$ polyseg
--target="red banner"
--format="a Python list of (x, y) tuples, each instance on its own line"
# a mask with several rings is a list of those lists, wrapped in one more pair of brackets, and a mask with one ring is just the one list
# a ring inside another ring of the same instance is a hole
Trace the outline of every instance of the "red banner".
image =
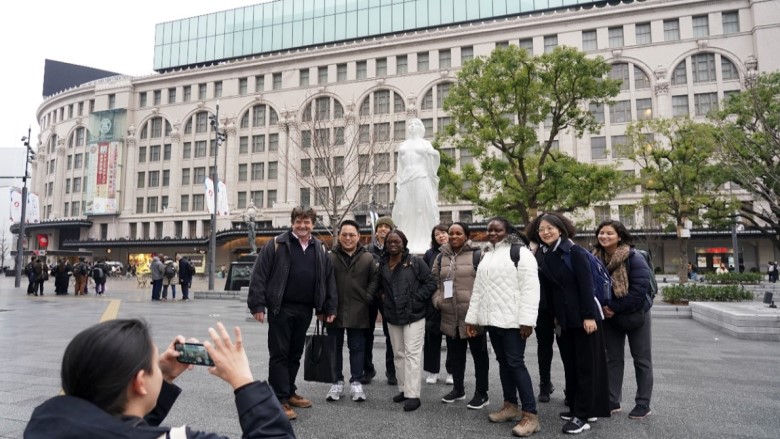
[(38, 234), (37, 236), (37, 240), (40, 248), (44, 249), (48, 247), (48, 235), (44, 234)]

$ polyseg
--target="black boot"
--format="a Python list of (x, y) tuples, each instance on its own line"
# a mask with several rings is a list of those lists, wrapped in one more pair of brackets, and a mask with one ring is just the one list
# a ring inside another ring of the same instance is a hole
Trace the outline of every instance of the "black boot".
[(541, 383), (538, 398), (537, 398), (539, 402), (546, 403), (550, 401), (550, 396), (554, 391), (554, 386), (550, 383)]

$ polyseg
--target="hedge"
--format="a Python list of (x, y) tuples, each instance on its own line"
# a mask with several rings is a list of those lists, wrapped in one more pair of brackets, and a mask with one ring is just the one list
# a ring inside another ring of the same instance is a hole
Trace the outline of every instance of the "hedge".
[(723, 302), (750, 301), (754, 300), (754, 294), (737, 285), (715, 286), (689, 283), (684, 285), (674, 285), (666, 286), (662, 292), (664, 302), (677, 303), (694, 301), (703, 302)]
[(762, 273), (748, 273), (729, 272), (724, 274), (709, 273), (705, 275), (705, 282), (711, 284), (741, 284), (745, 283), (750, 284), (757, 284), (761, 282), (763, 277)]

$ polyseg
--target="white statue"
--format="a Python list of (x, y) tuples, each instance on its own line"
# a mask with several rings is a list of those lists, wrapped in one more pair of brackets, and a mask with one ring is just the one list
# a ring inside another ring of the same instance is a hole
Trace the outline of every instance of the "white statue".
[(420, 119), (415, 118), (407, 121), (407, 138), (400, 146), (398, 152), (397, 181), (398, 190), (393, 209), (392, 217), (396, 225), (408, 238), (408, 250), (414, 254), (423, 254), (430, 246), (430, 234), (433, 227), (439, 223), (439, 211), (437, 202), (439, 180), (437, 173), (440, 162), (439, 152), (434, 149), (430, 142), (424, 139), (425, 127)]

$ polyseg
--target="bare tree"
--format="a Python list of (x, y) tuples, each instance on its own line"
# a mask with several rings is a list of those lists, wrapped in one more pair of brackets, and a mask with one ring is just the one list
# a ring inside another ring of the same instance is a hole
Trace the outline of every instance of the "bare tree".
[[(372, 93), (364, 101), (357, 115), (353, 104), (347, 104), (346, 108), (335, 98), (329, 95), (321, 95), (308, 100), (298, 118), (287, 125), (291, 143), (296, 146), (295, 153), (279, 159), (299, 183), (302, 190), (300, 203), (318, 207), (323, 214), (324, 224), (332, 235), (335, 226), (348, 214), (361, 215), (377, 208), (381, 211), (389, 211), (392, 190), (395, 174), (394, 155), (397, 143), (405, 138), (405, 110), (395, 113), (390, 111), (386, 101), (396, 93), (389, 90), (380, 90)], [(396, 105), (402, 105), (403, 101), (395, 100)]]
[(5, 220), (2, 224), (0, 231), (0, 266), (5, 267), (5, 263), (10, 251), (10, 245), (7, 232), (8, 228)]

